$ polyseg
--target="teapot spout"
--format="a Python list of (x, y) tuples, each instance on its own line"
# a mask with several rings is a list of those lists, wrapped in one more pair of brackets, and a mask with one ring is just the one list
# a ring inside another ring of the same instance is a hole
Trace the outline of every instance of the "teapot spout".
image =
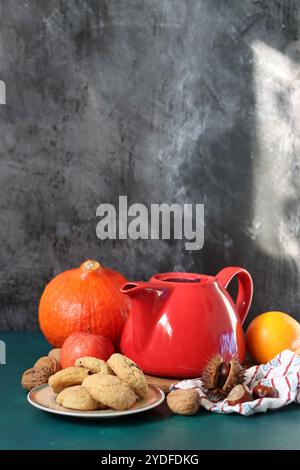
[(143, 284), (144, 283), (134, 282), (128, 282), (124, 284), (123, 284), (120, 290), (121, 292), (122, 293), (127, 295), (130, 297), (134, 297), (142, 290), (144, 290), (142, 286), (139, 284)]
[(139, 294), (148, 293), (157, 293), (159, 296), (167, 290), (166, 288), (161, 286), (160, 284), (156, 284), (152, 282), (142, 282), (138, 281), (136, 282), (128, 282), (126, 283), (122, 286), (120, 291), (130, 297), (136, 297), (141, 295)]
[(148, 282), (128, 282), (121, 287), (121, 292), (130, 297), (132, 307), (125, 327), (123, 333), (121, 343), (121, 351), (130, 356), (131, 352), (131, 345), (134, 344), (138, 351), (143, 351), (150, 340), (161, 315), (161, 310), (165, 302), (169, 295), (170, 288), (158, 283)]

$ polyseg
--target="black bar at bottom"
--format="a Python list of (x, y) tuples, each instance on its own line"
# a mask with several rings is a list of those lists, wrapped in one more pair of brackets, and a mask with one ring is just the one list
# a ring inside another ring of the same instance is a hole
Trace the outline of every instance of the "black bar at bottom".
[(293, 458), (299, 462), (300, 451), (283, 451), (279, 450), (269, 451), (270, 450), (262, 451), (251, 450), (241, 451), (231, 451), (203, 450), (203, 451), (191, 450), (118, 450), (68, 451), (39, 451), (24, 451), (20, 450), (8, 451), (0, 451), (0, 462), (14, 462), (19, 463), (26, 462), (42, 463), (61, 462), (71, 464), (73, 462), (77, 464), (81, 462), (85, 464), (88, 462), (94, 463), (103, 468), (108, 467), (120, 466), (126, 468), (136, 468), (146, 465), (150, 467), (155, 465), (172, 466), (182, 465), (191, 467), (204, 463), (210, 464), (215, 463), (220, 464), (229, 463), (230, 458), (241, 459), (240, 462), (246, 462), (251, 465), (251, 464), (267, 462), (269, 466), (272, 461), (276, 463), (285, 463)]

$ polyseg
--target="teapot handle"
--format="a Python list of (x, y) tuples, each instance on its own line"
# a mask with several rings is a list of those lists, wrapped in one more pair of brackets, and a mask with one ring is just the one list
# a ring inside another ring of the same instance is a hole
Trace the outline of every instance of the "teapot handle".
[(238, 290), (237, 297), (235, 302), (236, 308), (240, 318), (242, 325), (247, 315), (251, 304), (253, 293), (253, 284), (252, 279), (248, 271), (242, 268), (238, 267), (226, 267), (219, 272), (216, 277), (220, 284), (226, 289), (234, 276), (237, 276), (238, 284)]

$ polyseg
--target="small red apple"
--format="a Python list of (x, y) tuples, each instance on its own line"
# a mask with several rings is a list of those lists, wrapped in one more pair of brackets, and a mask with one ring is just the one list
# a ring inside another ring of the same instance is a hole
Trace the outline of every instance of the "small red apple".
[(61, 350), (60, 360), (62, 369), (75, 365), (75, 362), (78, 358), (87, 356), (99, 358), (106, 361), (114, 352), (114, 348), (110, 340), (104, 336), (96, 335), (85, 332), (75, 332), (66, 339), (63, 344)]

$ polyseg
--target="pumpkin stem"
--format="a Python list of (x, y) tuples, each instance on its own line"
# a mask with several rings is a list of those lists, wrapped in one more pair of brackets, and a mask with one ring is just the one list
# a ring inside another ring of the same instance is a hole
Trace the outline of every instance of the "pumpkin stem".
[(80, 268), (84, 271), (93, 271), (97, 270), (102, 267), (101, 266), (100, 263), (94, 260), (87, 260), (82, 264)]

